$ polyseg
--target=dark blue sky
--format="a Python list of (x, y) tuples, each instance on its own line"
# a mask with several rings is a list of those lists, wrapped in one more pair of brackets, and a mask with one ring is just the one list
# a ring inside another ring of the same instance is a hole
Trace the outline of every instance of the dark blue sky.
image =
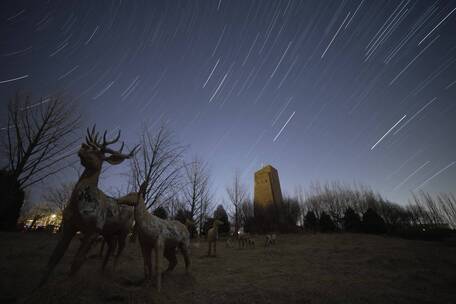
[[(86, 126), (95, 122), (101, 128), (120, 128), (127, 143), (134, 144), (141, 122), (167, 121), (182, 144), (190, 144), (187, 156), (197, 155), (209, 162), (215, 191), (220, 200), (237, 167), (252, 192), (253, 172), (268, 162), (278, 169), (284, 193), (293, 194), (296, 185), (308, 188), (312, 181), (328, 181), (357, 182), (369, 185), (390, 199), (404, 204), (414, 190), (453, 192), (456, 185), (456, 120), (456, 1), (216, 1), (2, 1), (0, 11), (0, 94), (2, 105), (1, 120), (5, 121), (5, 104), (18, 89), (29, 91), (36, 98), (62, 92), (80, 103)], [(123, 181), (123, 177), (117, 176), (103, 181), (105, 188)]]

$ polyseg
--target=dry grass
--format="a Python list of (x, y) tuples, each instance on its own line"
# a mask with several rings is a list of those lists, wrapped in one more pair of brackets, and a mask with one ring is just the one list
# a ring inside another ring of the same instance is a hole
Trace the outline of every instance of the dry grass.
[(68, 272), (71, 260), (79, 243), (75, 241), (46, 286), (34, 292), (42, 270), (56, 242), (56, 237), (38, 233), (21, 234), (3, 233), (0, 240), (0, 302), (55, 303), (297, 303), (455, 303), (456, 299), (456, 248), (443, 243), (414, 241), (378, 236), (349, 234), (280, 235), (276, 246), (268, 248), (258, 246), (261, 237), (257, 237), (257, 249), (226, 248), (225, 244), (219, 243), (217, 258), (204, 257), (208, 245), (203, 241), (198, 249), (194, 243), (192, 251), (192, 275), (185, 275), (181, 255), (174, 273), (165, 276), (162, 293), (158, 295), (153, 284), (142, 282), (143, 273), (142, 260), (138, 244), (128, 244), (117, 271), (107, 270), (104, 274), (100, 273), (101, 260), (90, 257), (76, 277), (69, 277)]

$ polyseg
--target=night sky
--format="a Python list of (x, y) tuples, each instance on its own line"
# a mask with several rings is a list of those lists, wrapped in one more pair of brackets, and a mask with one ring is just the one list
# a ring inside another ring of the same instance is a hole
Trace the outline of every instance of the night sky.
[[(208, 162), (217, 199), (221, 200), (236, 168), (242, 172), (242, 179), (253, 193), (253, 173), (264, 164), (271, 164), (279, 170), (283, 193), (293, 194), (297, 185), (308, 189), (312, 181), (329, 181), (356, 182), (368, 185), (393, 201), (405, 204), (413, 191), (445, 192), (454, 191), (456, 183), (456, 1), (236, 1), (2, 1), (0, 5), (0, 88), (2, 129), (6, 115), (6, 104), (18, 89), (28, 91), (36, 98), (59, 93), (78, 102), (84, 114), (84, 127), (93, 124), (111, 130), (122, 129), (122, 139), (134, 146), (142, 121), (158, 125), (164, 120), (175, 133), (178, 141), (188, 146), (187, 159), (197, 155)], [(104, 180), (102, 187), (106, 189), (127, 180), (122, 175), (115, 174)], [(47, 182), (66, 177), (75, 179), (75, 172), (70, 170)]]

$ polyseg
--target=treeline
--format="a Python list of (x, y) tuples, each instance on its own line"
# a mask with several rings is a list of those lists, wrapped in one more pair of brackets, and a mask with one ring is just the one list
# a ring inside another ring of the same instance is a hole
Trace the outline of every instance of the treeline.
[[(408, 238), (439, 239), (447, 236), (454, 231), (456, 224), (456, 197), (451, 194), (439, 194), (432, 196), (424, 192), (415, 194), (406, 206), (402, 206), (387, 200), (366, 186), (350, 186), (337, 183), (328, 183), (324, 185), (318, 184), (312, 185), (311, 190), (305, 194), (301, 191), (297, 193), (296, 197), (287, 197), (282, 204), (274, 205), (260, 211), (260, 220), (256, 217), (246, 222), (245, 229), (261, 231), (272, 230), (287, 232), (304, 230), (311, 232), (331, 232), (344, 231), (395, 235)], [(254, 214), (258, 214), (257, 209)]]
[[(342, 232), (384, 234), (407, 238), (433, 240), (442, 239), (454, 233), (456, 226), (456, 197), (452, 194), (441, 194), (433, 195), (423, 192), (413, 195), (407, 205), (403, 206), (386, 199), (366, 186), (351, 186), (338, 183), (328, 183), (324, 185), (314, 184), (306, 194), (300, 191), (294, 196), (285, 196), (281, 203), (262, 208), (257, 207), (247, 195), (242, 202), (236, 205), (236, 209), (229, 214), (235, 232), (242, 228), (245, 232), (256, 233), (267, 233), (272, 231), (284, 233), (309, 232)], [(224, 211), (224, 218), (215, 214), (206, 221), (202, 234), (211, 224), (213, 219), (217, 218), (226, 223), (221, 231), (226, 234), (230, 231), (228, 217), (222, 206), (218, 206)], [(238, 226), (234, 225), (237, 219)]]

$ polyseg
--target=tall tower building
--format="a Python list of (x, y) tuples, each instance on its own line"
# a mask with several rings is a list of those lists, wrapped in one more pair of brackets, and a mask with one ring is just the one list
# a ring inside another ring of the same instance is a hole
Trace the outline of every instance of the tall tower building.
[(276, 169), (270, 165), (267, 165), (255, 173), (254, 178), (254, 203), (256, 207), (266, 207), (272, 204), (278, 204), (282, 202), (282, 196), (278, 173)]

